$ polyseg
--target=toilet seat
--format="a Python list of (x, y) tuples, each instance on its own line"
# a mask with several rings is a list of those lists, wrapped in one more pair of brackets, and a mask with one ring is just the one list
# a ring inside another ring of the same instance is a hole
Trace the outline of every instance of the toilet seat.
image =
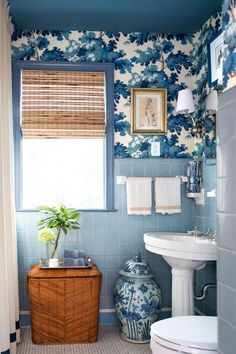
[[(212, 353), (217, 352), (217, 317), (203, 316), (182, 316), (178, 317), (175, 317), (159, 321), (151, 325), (151, 348), (153, 353), (160, 352), (160, 347), (163, 347), (163, 353), (169, 353), (173, 352), (198, 354), (199, 353)], [(158, 350), (154, 349), (158, 346)]]

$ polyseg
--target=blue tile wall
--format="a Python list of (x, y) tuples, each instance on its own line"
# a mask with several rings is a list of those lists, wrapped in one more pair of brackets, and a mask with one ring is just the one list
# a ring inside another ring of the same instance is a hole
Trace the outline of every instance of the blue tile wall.
[[(155, 255), (145, 250), (143, 240), (143, 232), (158, 231), (172, 231), (183, 232), (197, 225), (204, 230), (208, 227), (215, 231), (216, 219), (216, 211), (215, 198), (206, 198), (206, 206), (196, 206), (195, 201), (186, 197), (186, 184), (181, 185), (182, 201), (182, 213), (174, 215), (162, 215), (156, 214), (153, 209), (151, 216), (128, 216), (126, 210), (126, 192), (125, 185), (115, 185), (116, 212), (83, 212), (81, 218), (81, 229), (66, 236), (62, 236), (58, 254), (62, 255), (65, 248), (78, 248), (82, 249), (93, 258), (94, 263), (98, 265), (103, 275), (100, 309), (114, 309), (112, 294), (113, 283), (117, 280), (119, 271), (127, 259), (131, 258), (138, 250), (150, 264), (152, 268), (156, 273), (156, 278), (163, 291), (163, 301), (162, 306), (165, 310), (160, 316), (165, 317), (170, 315), (171, 299), (171, 275), (169, 267), (161, 256)], [(26, 274), (32, 264), (37, 264), (40, 257), (46, 255), (46, 245), (38, 241), (36, 224), (39, 217), (38, 212), (17, 212), (17, 221), (18, 251), (19, 272), (20, 311), (29, 311), (29, 300), (26, 285)], [(186, 175), (187, 159), (115, 159), (115, 175), (136, 176), (165, 176)], [(215, 281), (215, 262), (209, 262), (206, 268), (196, 273), (196, 293), (199, 294), (202, 288), (206, 283)], [(215, 188), (216, 176), (215, 160), (207, 160), (208, 165), (203, 164), (203, 184), (207, 191)], [(216, 290), (211, 288), (205, 300), (195, 304), (197, 309), (204, 314), (212, 315), (216, 313)], [(116, 323), (115, 312), (106, 312), (100, 314), (100, 321), (104, 324)], [(24, 324), (28, 323), (25, 315), (22, 320)]]
[[(150, 157), (150, 143), (154, 137), (132, 136), (130, 130), (129, 112), (130, 88), (136, 86), (148, 87), (165, 86), (165, 80), (158, 78), (164, 73), (157, 68), (161, 61), (157, 58), (157, 44), (161, 47), (167, 43), (165, 36), (149, 34), (133, 34), (89, 32), (76, 32), (60, 33), (56, 36), (49, 32), (37, 32), (22, 31), (13, 33), (12, 41), (13, 47), (13, 60), (72, 61), (88, 61), (88, 55), (112, 50), (112, 61), (116, 63), (115, 78), (115, 93), (118, 100), (115, 115), (116, 138), (115, 155), (119, 157)], [(194, 201), (186, 198), (183, 187), (182, 215), (165, 216), (153, 214), (146, 217), (127, 216), (125, 186), (116, 186), (116, 201), (117, 213), (83, 213), (81, 220), (81, 230), (64, 239), (60, 246), (60, 253), (66, 247), (82, 248), (92, 256), (104, 275), (100, 308), (105, 309), (113, 307), (112, 298), (112, 285), (117, 278), (119, 270), (123, 264), (136, 250), (140, 250), (157, 274), (157, 279), (162, 288), (164, 294), (163, 307), (170, 307), (170, 269), (162, 259), (145, 251), (142, 239), (143, 231), (184, 231), (197, 225), (202, 229), (209, 228), (216, 230), (216, 199), (206, 198), (206, 206), (196, 206)], [(181, 36), (167, 38), (169, 43), (189, 57), (185, 59), (192, 64), (187, 71), (182, 61), (175, 80), (180, 86), (173, 88), (169, 98), (172, 104), (168, 106), (169, 116), (167, 137), (158, 137), (162, 147), (162, 156), (186, 157), (200, 155), (202, 146), (192, 148), (192, 142), (185, 139), (186, 124), (185, 120), (176, 121), (176, 117), (172, 117), (172, 106), (177, 91), (187, 85), (195, 85), (195, 91), (200, 97), (199, 103), (201, 107), (196, 114), (201, 117), (207, 92), (207, 64), (206, 45), (221, 27), (220, 14), (206, 22), (199, 32), (185, 37)], [(37, 263), (40, 256), (45, 254), (45, 248), (37, 239), (36, 221), (39, 217), (37, 213), (17, 213), (17, 228), (19, 261), (20, 307), (21, 311), (28, 311), (28, 296), (25, 284), (26, 274), (31, 264)], [(177, 159), (128, 159), (122, 160), (117, 159), (115, 165), (116, 175), (145, 176), (170, 176), (184, 173), (187, 160)], [(232, 87), (233, 74), (235, 70), (235, 61), (231, 60), (234, 56), (233, 28), (233, 11), (235, 6), (231, 0), (225, 0), (223, 8), (223, 21), (224, 39), (228, 52), (224, 62), (224, 86)], [(215, 263), (209, 263), (205, 269), (196, 273), (196, 290), (200, 291), (204, 283), (215, 281)], [(198, 310), (207, 314), (215, 314), (216, 293), (214, 289), (209, 292), (205, 301), (196, 303)], [(207, 190), (215, 188), (216, 167), (203, 165), (204, 185)], [(208, 127), (205, 152), (210, 156), (214, 156), (214, 137), (208, 134), (213, 132), (211, 123)], [(81, 38), (85, 41), (81, 47), (86, 48), (87, 43), (93, 42), (94, 44), (87, 46), (85, 58), (79, 56), (76, 46), (73, 51), (68, 50), (76, 44), (81, 43)], [(114, 319), (111, 314), (102, 313), (100, 318), (102, 323), (112, 323)], [(136, 62), (141, 53), (143, 62), (139, 65), (145, 70), (137, 70)], [(150, 61), (146, 53), (148, 48), (154, 50)], [(172, 77), (172, 71), (165, 70), (164, 76)], [(110, 39), (117, 44), (117, 49), (110, 46)], [(106, 61), (106, 55), (96, 61)], [(154, 69), (157, 74), (157, 83), (153, 74)], [(185, 75), (194, 71), (194, 77)], [(131, 45), (127, 48), (127, 39)], [(148, 82), (144, 82), (144, 77), (148, 78)], [(24, 323), (28, 323), (24, 315)], [(170, 88), (170, 81), (166, 87)], [(155, 68), (151, 65), (155, 62)]]
[[(91, 255), (93, 260), (101, 270), (103, 277), (100, 306), (101, 309), (110, 309), (114, 308), (112, 293), (113, 286), (119, 275), (118, 271), (123, 267), (125, 261), (133, 256), (138, 250), (150, 264), (152, 268), (156, 273), (156, 278), (163, 292), (163, 300), (162, 307), (168, 311), (161, 314), (162, 317), (169, 316), (171, 303), (171, 277), (170, 268), (161, 256), (155, 255), (145, 250), (143, 240), (143, 233), (150, 231), (185, 231), (189, 228), (193, 228), (194, 223), (195, 202), (191, 199), (186, 197), (186, 185), (182, 184), (182, 206), (183, 212), (180, 214), (163, 216), (155, 213), (153, 209), (151, 216), (128, 216), (126, 210), (126, 190), (125, 185), (119, 185), (115, 184), (116, 212), (83, 212), (81, 218), (81, 229), (67, 236), (62, 237), (59, 249), (59, 255), (62, 255), (65, 248), (79, 248), (84, 250), (86, 254)], [(40, 256), (45, 256), (46, 252), (45, 244), (38, 242), (36, 224), (40, 214), (36, 212), (17, 212), (17, 228), (18, 242), (20, 311), (29, 311), (29, 300), (25, 282), (27, 273), (31, 265), (37, 264)], [(115, 159), (115, 175), (136, 176), (172, 176), (186, 174), (187, 159), (141, 159)], [(114, 323), (115, 313), (101, 313), (100, 319), (103, 324)], [(23, 323), (28, 323), (24, 316)]]
[[(211, 231), (216, 232), (216, 198), (210, 198), (205, 195), (205, 206), (196, 205), (196, 224), (200, 229), (204, 231), (210, 228)], [(210, 283), (216, 283), (216, 262), (208, 262), (205, 268), (195, 273), (196, 279), (195, 290), (197, 295), (201, 295), (201, 291), (205, 284)], [(205, 193), (214, 189), (216, 189), (216, 159), (208, 159), (202, 162), (203, 180), (203, 186), (205, 189)], [(216, 300), (216, 288), (210, 288), (205, 299), (201, 301), (195, 301), (195, 307), (202, 313), (206, 315), (216, 315)]]
[(219, 110), (217, 116), (217, 139), (218, 143), (217, 150), (218, 157), (217, 182), (218, 197), (217, 200), (217, 209), (218, 243), (218, 267), (217, 271), (218, 291), (218, 343), (219, 353), (234, 354), (236, 345), (236, 323), (235, 321), (236, 315), (235, 311), (236, 307), (236, 279), (235, 275), (236, 261), (236, 244), (235, 239), (236, 217), (236, 189), (235, 156), (235, 148), (236, 130), (235, 119), (236, 97), (236, 85), (223, 93), (219, 98)]
[(217, 168), (215, 159), (207, 159), (202, 162), (203, 185), (203, 187), (205, 190), (205, 206), (196, 205), (196, 212), (197, 226), (202, 230), (207, 230), (209, 227), (212, 231), (216, 231), (216, 198), (207, 197), (206, 193), (216, 188), (216, 181), (217, 175), (216, 168)]

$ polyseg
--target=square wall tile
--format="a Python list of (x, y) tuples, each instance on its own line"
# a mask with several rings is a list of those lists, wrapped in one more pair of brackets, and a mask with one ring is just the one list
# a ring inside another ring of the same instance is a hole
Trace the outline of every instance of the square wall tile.
[[(198, 224), (205, 227), (215, 211), (214, 206), (211, 200), (201, 209), (196, 207), (195, 201), (186, 197), (186, 184), (181, 184), (182, 210), (181, 214), (165, 215), (155, 213), (154, 206), (154, 187), (153, 191), (153, 203), (151, 215), (145, 216), (127, 215), (126, 185), (117, 185), (115, 176), (116, 212), (82, 212), (80, 220), (80, 230), (71, 233), (67, 236), (61, 235), (58, 251), (58, 255), (62, 257), (65, 249), (83, 249), (86, 254), (90, 255), (93, 261), (99, 268), (103, 274), (101, 300), (101, 308), (113, 308), (113, 300), (112, 295), (113, 284), (119, 275), (119, 270), (123, 268), (125, 262), (133, 257), (136, 252), (140, 252), (143, 258), (149, 262), (163, 291), (163, 306), (168, 308), (171, 304), (171, 275), (170, 268), (161, 256), (155, 255), (145, 249), (143, 238), (144, 232), (159, 231), (184, 231)], [(28, 308), (28, 295), (25, 290), (24, 280), (28, 270), (32, 264), (37, 264), (40, 256), (46, 257), (46, 245), (38, 241), (37, 221), (43, 216), (38, 213), (30, 213), (17, 213), (18, 251), (19, 275), (21, 288), (21, 310)], [(157, 158), (153, 159), (115, 159), (115, 175), (134, 176), (149, 176), (147, 177), (182, 175), (186, 174), (187, 159), (170, 159)], [(214, 176), (213, 168), (206, 167), (206, 179), (213, 180)], [(209, 268), (206, 273), (202, 274), (203, 280), (208, 278), (208, 273), (212, 274)], [(211, 311), (209, 303), (203, 306)], [(204, 181), (210, 186), (210, 181)]]

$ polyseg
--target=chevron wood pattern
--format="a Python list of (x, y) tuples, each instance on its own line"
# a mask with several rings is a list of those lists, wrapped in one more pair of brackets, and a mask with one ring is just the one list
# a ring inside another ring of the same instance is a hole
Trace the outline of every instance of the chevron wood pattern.
[(102, 274), (94, 264), (91, 269), (41, 269), (37, 266), (33, 266), (28, 273), (27, 280), (30, 299), (31, 326), (32, 328), (32, 341), (36, 344), (52, 344), (89, 343), (97, 341), (99, 306), (99, 302)]

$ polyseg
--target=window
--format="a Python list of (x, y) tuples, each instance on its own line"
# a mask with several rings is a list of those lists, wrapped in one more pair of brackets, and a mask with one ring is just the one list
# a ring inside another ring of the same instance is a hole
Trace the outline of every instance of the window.
[(113, 64), (73, 64), (24, 63), (20, 62), (13, 65), (13, 87), (15, 147), (16, 173), (16, 209), (33, 209), (42, 204), (64, 204), (86, 210), (97, 209), (114, 209), (113, 178)]

